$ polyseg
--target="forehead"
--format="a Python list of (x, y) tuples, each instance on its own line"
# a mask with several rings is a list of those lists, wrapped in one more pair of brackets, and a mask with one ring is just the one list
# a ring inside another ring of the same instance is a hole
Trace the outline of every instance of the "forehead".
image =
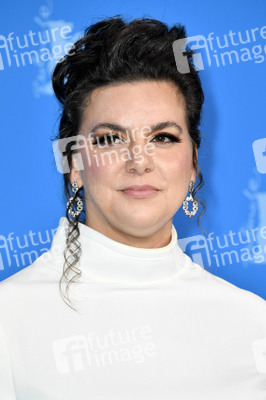
[(107, 121), (118, 122), (132, 129), (136, 129), (151, 125), (163, 120), (168, 120), (175, 121), (179, 124), (185, 124), (185, 102), (183, 97), (176, 86), (170, 82), (164, 81), (137, 81), (137, 82), (114, 84), (116, 85), (100, 87), (94, 90), (88, 100), (83, 115), (83, 123), (87, 128), (91, 127), (101, 121), (109, 120)]

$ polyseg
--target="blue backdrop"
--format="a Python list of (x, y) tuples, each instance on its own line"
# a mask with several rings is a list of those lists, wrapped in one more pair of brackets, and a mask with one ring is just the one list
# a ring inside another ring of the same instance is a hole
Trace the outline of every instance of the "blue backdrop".
[(203, 137), (199, 160), (206, 183), (201, 195), (208, 209), (201, 222), (205, 235), (197, 228), (196, 219), (189, 221), (180, 209), (174, 219), (182, 248), (197, 262), (204, 265), (210, 272), (257, 294), (266, 299), (266, 132), (265, 128), (266, 62), (266, 0), (214, 2), (210, 0), (197, 1), (166, 0), (158, 3), (149, 0), (121, 1), (52, 1), (39, 0), (23, 2), (17, 0), (2, 4), (0, 20), (1, 158), (0, 281), (30, 265), (43, 252), (50, 248), (52, 238), (61, 216), (66, 214), (63, 200), (63, 176), (56, 170), (50, 137), (57, 132), (58, 105), (52, 93), (50, 74), (56, 62), (81, 34), (86, 26), (102, 18), (120, 14), (130, 19), (141, 17), (152, 17), (171, 24), (180, 22), (186, 26), (188, 35), (202, 63), (200, 73), (206, 98), (201, 128)]

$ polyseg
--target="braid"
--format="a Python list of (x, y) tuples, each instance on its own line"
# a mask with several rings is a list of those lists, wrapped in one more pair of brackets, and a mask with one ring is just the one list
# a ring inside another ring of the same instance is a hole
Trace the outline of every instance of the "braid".
[[(78, 239), (80, 235), (80, 232), (78, 224), (80, 215), (77, 215), (72, 218), (69, 217), (69, 210), (75, 202), (76, 199), (79, 194), (80, 188), (75, 194), (73, 198), (73, 202), (69, 204), (66, 210), (66, 217), (68, 221), (68, 225), (66, 241), (66, 246), (64, 250), (64, 258), (63, 273), (59, 282), (60, 293), (62, 297), (66, 304), (76, 311), (77, 309), (71, 305), (69, 293), (69, 288), (71, 283), (78, 283), (79, 279), (81, 275), (81, 271), (77, 265), (79, 261), (82, 251), (80, 243)], [(65, 290), (63, 287), (65, 282), (66, 283)]]

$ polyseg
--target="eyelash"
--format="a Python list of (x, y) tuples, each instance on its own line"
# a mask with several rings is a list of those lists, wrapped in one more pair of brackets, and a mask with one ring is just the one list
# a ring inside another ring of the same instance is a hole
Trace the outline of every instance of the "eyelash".
[[(168, 141), (160, 142), (160, 141), (156, 143), (165, 144), (178, 143), (182, 141), (177, 137), (171, 134), (162, 132), (153, 137), (152, 142), (155, 138), (162, 137), (167, 138), (170, 140)], [(113, 142), (116, 138), (121, 139), (121, 136), (112, 134), (114, 135), (107, 134), (100, 137), (97, 137), (93, 143), (91, 144), (96, 145), (97, 143), (97, 139), (100, 144), (104, 144), (106, 139), (113, 138)]]
[(160, 137), (162, 137), (170, 139), (170, 141), (162, 142), (157, 142), (160, 143), (167, 144), (174, 143), (178, 143), (182, 141), (177, 137), (171, 134), (162, 132), (162, 133), (157, 134), (153, 139)]
[(122, 138), (118, 135), (114, 135), (106, 134), (107, 135), (98, 136), (96, 137), (94, 142), (91, 144), (96, 145), (97, 145), (97, 140), (98, 138), (98, 142), (102, 145), (103, 144), (105, 144), (105, 140), (108, 139), (106, 140), (110, 139), (110, 141), (113, 137), (113, 141), (117, 138), (121, 139)]

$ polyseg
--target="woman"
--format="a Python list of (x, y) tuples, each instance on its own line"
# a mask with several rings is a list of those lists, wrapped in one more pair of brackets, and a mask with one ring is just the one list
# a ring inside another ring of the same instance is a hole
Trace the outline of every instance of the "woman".
[[(172, 45), (174, 41), (185, 38), (185, 28), (180, 25), (169, 28), (159, 21), (143, 18), (126, 23), (119, 16), (98, 22), (87, 29), (84, 36), (56, 67), (53, 76), (54, 92), (63, 106), (56, 146), (62, 155), (57, 165), (64, 173), (65, 191), (68, 199), (66, 217), (62, 217), (50, 249), (27, 268), (1, 283), (0, 296), (1, 311), (0, 316), (0, 398), (7, 400), (132, 399), (145, 400), (150, 399), (261, 400), (266, 398), (265, 349), (266, 333), (266, 305), (263, 299), (205, 271), (182, 252), (177, 243), (177, 233), (172, 222), (174, 214), (182, 206), (187, 216), (196, 215), (198, 203), (194, 196), (203, 181), (197, 162), (197, 150), (200, 144), (199, 126), (203, 99), (201, 84), (193, 65), (191, 52), (187, 55), (191, 72), (184, 74), (177, 71)], [(199, 183), (195, 190), (194, 185), (197, 177)]]

